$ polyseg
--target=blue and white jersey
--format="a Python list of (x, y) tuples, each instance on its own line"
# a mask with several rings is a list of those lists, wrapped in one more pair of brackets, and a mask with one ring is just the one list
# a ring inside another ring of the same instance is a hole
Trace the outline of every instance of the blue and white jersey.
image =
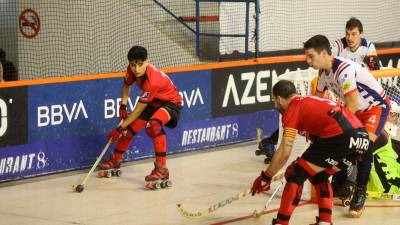
[(361, 38), (361, 42), (360, 45), (356, 51), (354, 52), (351, 51), (347, 43), (346, 38), (342, 38), (337, 40), (332, 43), (331, 44), (332, 55), (335, 57), (342, 57), (348, 59), (349, 59), (362, 65), (368, 68), (365, 64), (363, 59), (367, 56), (377, 56), (376, 48), (375, 48), (374, 44), (365, 38)]
[(323, 92), (326, 88), (336, 94), (344, 103), (344, 98), (358, 89), (359, 94), (359, 110), (366, 111), (373, 106), (389, 107), (386, 101), (386, 95), (384, 90), (380, 84), (367, 69), (363, 67), (359, 64), (347, 59), (340, 57), (332, 57), (332, 68), (329, 73), (325, 70), (320, 70), (317, 85), (317, 92)]

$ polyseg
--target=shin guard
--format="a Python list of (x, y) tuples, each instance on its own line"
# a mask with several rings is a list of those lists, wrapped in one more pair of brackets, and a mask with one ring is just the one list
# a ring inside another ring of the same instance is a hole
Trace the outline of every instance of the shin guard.
[(146, 125), (146, 121), (145, 121), (141, 119), (136, 119), (135, 121), (130, 124), (127, 128), (128, 131), (126, 135), (121, 137), (118, 141), (114, 150), (114, 154), (113, 152), (114, 157), (116, 160), (120, 160), (121, 159), (123, 154), (125, 153), (129, 146), (132, 140), (134, 135), (140, 131)]
[(318, 184), (314, 185), (316, 192), (318, 201), (319, 211), (319, 220), (322, 222), (332, 223), (332, 216), (333, 196), (333, 192), (331, 186), (331, 185), (328, 181), (326, 182), (322, 182)]
[(287, 225), (294, 210), (300, 202), (302, 193), (303, 185), (306, 179), (310, 177), (310, 173), (315, 174), (310, 167), (303, 168), (304, 160), (300, 158), (294, 162), (292, 166), (292, 172), (286, 172), (287, 176), (286, 178), (287, 182), (284, 189), (282, 196), (281, 202), (276, 221), (279, 224)]
[[(161, 163), (161, 165), (165, 165), (166, 163), (166, 155), (167, 145), (166, 136), (164, 131), (162, 127), (169, 121), (170, 117), (170, 116), (166, 110), (162, 108), (160, 108), (154, 113), (149, 121), (150, 124), (151, 121), (157, 121), (152, 123), (150, 127), (146, 126), (146, 131), (148, 135), (152, 138), (156, 157), (156, 162)], [(149, 128), (154, 127), (153, 130)], [(159, 126), (157, 129), (157, 125)]]
[(283, 193), (276, 221), (277, 223), (278, 224), (287, 225), (294, 210), (297, 206), (300, 201), (302, 193), (303, 185), (304, 184), (299, 184), (292, 182), (287, 182), (283, 191)]

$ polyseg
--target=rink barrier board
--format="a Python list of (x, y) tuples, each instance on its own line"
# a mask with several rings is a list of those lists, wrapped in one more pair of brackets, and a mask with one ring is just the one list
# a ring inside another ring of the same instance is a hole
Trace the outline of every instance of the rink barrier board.
[[(117, 111), (123, 72), (110, 74), (102, 74), (63, 78), (54, 78), (30, 81), (16, 81), (5, 87), (4, 83), (0, 84), (0, 103), (1, 118), (0, 139), (0, 182), (9, 181), (66, 171), (87, 168), (93, 163), (106, 142), (106, 133), (118, 123)], [(292, 70), (308, 68), (302, 55), (301, 56), (276, 57), (216, 64), (212, 64), (206, 69), (205, 65), (185, 67), (188, 71), (184, 71), (180, 68), (165, 69), (178, 88), (184, 100), (184, 107), (179, 125), (173, 130), (166, 128), (168, 140), (168, 154), (174, 154), (252, 140), (256, 139), (256, 127), (262, 128), (265, 135), (272, 133), (278, 126), (278, 113), (272, 109), (273, 105), (270, 94), (274, 76), (284, 73), (287, 69)], [(154, 156), (151, 141), (142, 130), (135, 138), (124, 157), (124, 161), (140, 160)], [(400, 54), (391, 52), (393, 60), (399, 60)], [(134, 86), (131, 96), (136, 96), (140, 93)], [(127, 107), (132, 110), (135, 99), (131, 99), (131, 104)], [(5, 120), (8, 126), (4, 132)], [(379, 76), (386, 76), (380, 72)]]

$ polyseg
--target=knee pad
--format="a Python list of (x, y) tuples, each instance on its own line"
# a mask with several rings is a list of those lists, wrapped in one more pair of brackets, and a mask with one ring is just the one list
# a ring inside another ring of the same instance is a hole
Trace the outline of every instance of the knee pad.
[(151, 119), (147, 122), (146, 127), (146, 133), (148, 136), (153, 138), (165, 133), (163, 129), (163, 127), (161, 121), (155, 119)]
[(288, 167), (285, 173), (285, 175), (287, 182), (292, 182), (297, 184), (302, 185), (309, 176), (305, 169), (304, 169), (299, 165), (295, 162), (288, 166)]

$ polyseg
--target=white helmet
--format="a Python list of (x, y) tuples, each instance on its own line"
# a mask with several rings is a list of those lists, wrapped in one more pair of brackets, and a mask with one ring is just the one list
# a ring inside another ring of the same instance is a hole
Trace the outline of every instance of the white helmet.
[(398, 104), (394, 101), (391, 100), (390, 103), (391, 101), (391, 112), (395, 112), (400, 113), (400, 108)]

